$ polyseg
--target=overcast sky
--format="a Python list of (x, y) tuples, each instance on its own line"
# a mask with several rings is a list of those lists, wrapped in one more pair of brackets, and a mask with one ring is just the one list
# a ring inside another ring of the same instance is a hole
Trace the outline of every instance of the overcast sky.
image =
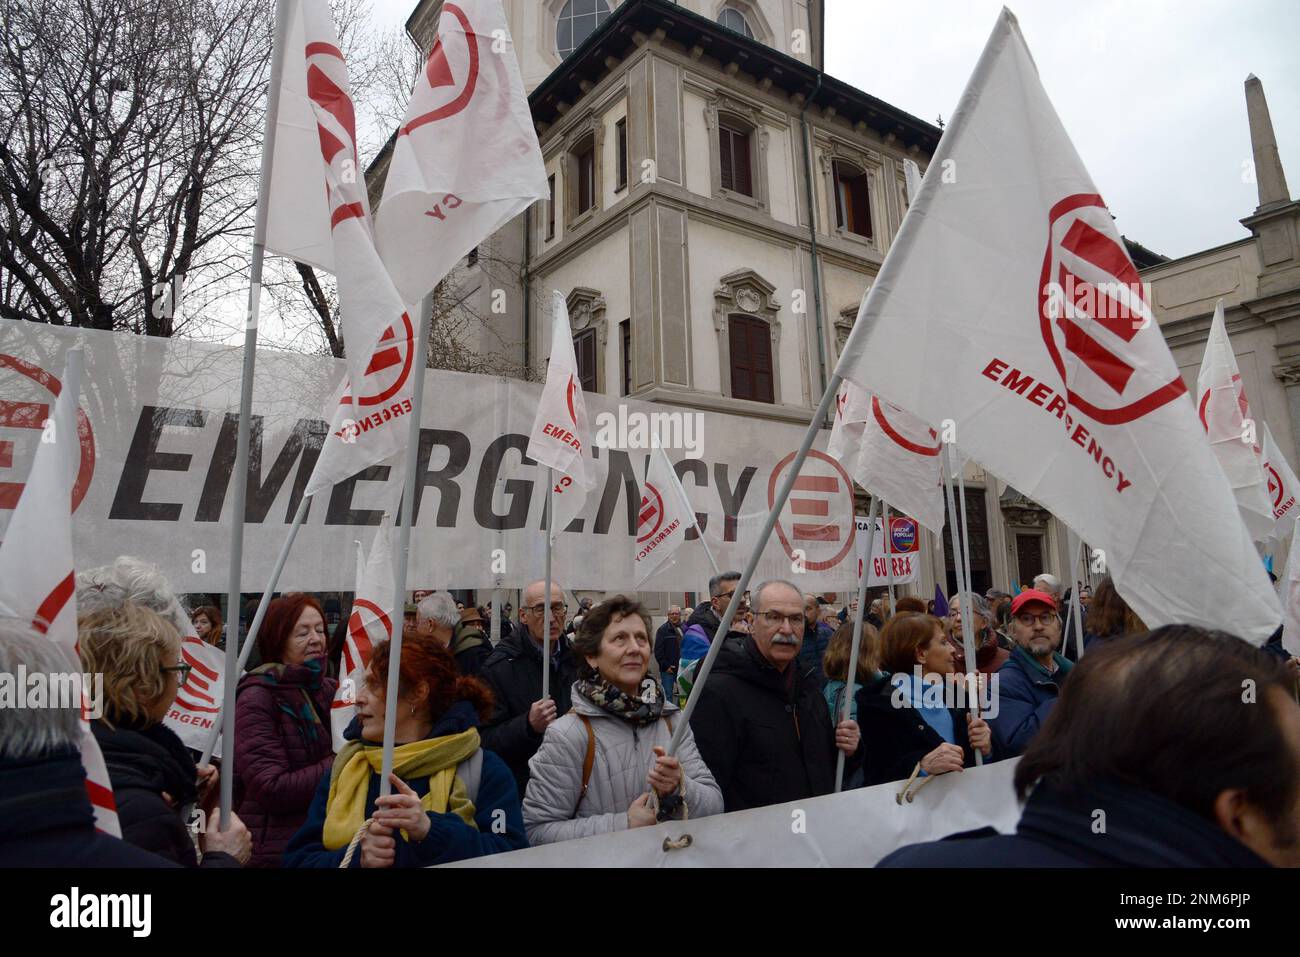
[[(1292, 197), (1300, 193), (1300, 0), (1017, 0), (1011, 4), (1055, 107), (1125, 236), (1173, 258), (1246, 237), (1238, 221), (1258, 205), (1254, 184), (1243, 181), (1243, 166), (1251, 156), (1243, 83), (1252, 71), (1264, 84)], [(1002, 5), (1001, 0), (827, 0), (827, 72), (930, 122), (951, 114)], [(415, 0), (375, 0), (378, 26), (400, 25), (414, 8)]]

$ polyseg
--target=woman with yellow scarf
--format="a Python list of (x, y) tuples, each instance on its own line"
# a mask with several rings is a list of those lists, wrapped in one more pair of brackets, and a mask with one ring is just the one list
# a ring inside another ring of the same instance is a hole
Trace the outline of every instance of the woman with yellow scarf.
[(287, 846), (283, 862), (285, 867), (422, 867), (528, 847), (514, 775), (499, 757), (481, 749), (477, 726), (491, 711), (491, 692), (479, 680), (459, 675), (453, 657), (430, 636), (407, 634), (402, 646), (391, 795), (379, 797), (389, 643), (374, 648), (364, 682), (356, 693), (356, 718), (343, 736), (348, 741), (336, 756), (330, 774), (321, 782), (305, 823)]

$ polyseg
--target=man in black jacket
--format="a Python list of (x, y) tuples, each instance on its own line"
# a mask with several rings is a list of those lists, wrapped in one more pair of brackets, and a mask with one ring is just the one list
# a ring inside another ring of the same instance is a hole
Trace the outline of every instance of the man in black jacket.
[[(478, 677), (489, 685), (494, 699), (492, 716), (480, 730), (483, 746), (503, 759), (514, 774), (522, 800), (529, 776), (528, 762), (538, 749), (547, 726), (571, 707), (571, 686), (576, 679), (576, 670), (568, 642), (562, 635), (567, 609), (560, 586), (553, 582), (550, 605), (543, 602), (545, 582), (537, 581), (525, 588), (519, 626), (511, 636), (502, 639), (484, 663)], [(542, 699), (542, 629), (549, 626), (551, 639), (550, 698)]]
[(837, 749), (847, 754), (846, 776), (861, 766), (860, 734), (856, 722), (846, 721), (833, 726), (828, 707), (810, 668), (801, 670), (797, 662), (804, 622), (803, 596), (797, 587), (785, 581), (768, 581), (755, 590), (755, 618), (753, 635), (726, 640), (705, 683), (690, 723), (698, 749), (722, 789), (727, 812), (819, 796), (833, 792)]
[(923, 867), (1187, 867), (1300, 866), (1300, 708), (1285, 670), (1267, 654), (1230, 635), (1186, 625), (1174, 625), (1108, 642), (1083, 656), (1046, 723), (1029, 746), (1014, 774), (1017, 794), (1027, 800), (1015, 834), (1003, 835), (986, 828), (896, 850), (878, 866)]
[(669, 608), (666, 622), (657, 630), (654, 645), (654, 656), (658, 665), (667, 696), (674, 696), (679, 663), (683, 630), (681, 622), (682, 610), (679, 605), (673, 605)]

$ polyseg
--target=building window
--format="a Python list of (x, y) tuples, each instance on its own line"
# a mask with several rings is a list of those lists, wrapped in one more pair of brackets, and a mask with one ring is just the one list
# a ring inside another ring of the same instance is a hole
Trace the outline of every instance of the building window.
[(549, 198), (547, 204), (547, 212), (546, 239), (549, 240), (553, 239), (555, 235), (555, 202), (556, 196), (555, 175), (548, 176), (548, 184)]
[(724, 7), (717, 18), (717, 22), (721, 25), (736, 32), (740, 33), (750, 39), (755, 39), (755, 35), (745, 15), (740, 11), (732, 7)]
[(626, 118), (620, 118), (616, 124), (616, 154), (617, 173), (615, 190), (619, 191), (627, 186), (628, 163), (627, 152)]
[(774, 403), (771, 341), (771, 330), (767, 323), (755, 317), (733, 313), (728, 319), (731, 377), (731, 393), (734, 398)]
[(604, 0), (570, 0), (564, 4), (557, 18), (556, 39), (556, 49), (559, 56), (564, 59), (579, 46), (612, 14)]
[(835, 186), (837, 227), (868, 239), (872, 238), (872, 226), (868, 175), (863, 171), (841, 161), (835, 161), (833, 165), (833, 177)]
[(754, 196), (751, 169), (751, 138), (750, 131), (738, 122), (728, 117), (719, 117), (719, 138), (720, 184), (723, 189), (749, 196)]
[(577, 181), (577, 202), (576, 213), (580, 216), (595, 205), (595, 152), (594, 137), (588, 137), (579, 144), (574, 153)]
[(597, 392), (597, 339), (595, 328), (581, 331), (574, 338), (574, 346), (580, 383), (584, 393), (589, 394)]
[(625, 319), (620, 324), (621, 380), (621, 395), (625, 396), (631, 394), (631, 333), (630, 320)]

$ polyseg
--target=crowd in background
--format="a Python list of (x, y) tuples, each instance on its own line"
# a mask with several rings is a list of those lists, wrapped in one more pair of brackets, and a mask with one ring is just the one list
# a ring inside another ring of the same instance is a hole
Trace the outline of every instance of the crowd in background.
[[(708, 581), (708, 598), (690, 610), (672, 605), (659, 628), (633, 595), (585, 598), (571, 610), (560, 584), (526, 586), (517, 617), (504, 605), (497, 644), (490, 640), (492, 607), (460, 604), (446, 591), (416, 591), (404, 610), (390, 794), (379, 794), (390, 645), (378, 643), (364, 672), (339, 675), (341, 636), (312, 594), (283, 594), (270, 601), (256, 637), (256, 656), (237, 680), (234, 753), (203, 766), (163, 721), (190, 668), (179, 652), (184, 631), (217, 645), (239, 632), (210, 604), (185, 612), (160, 569), (134, 558), (78, 575), (80, 668), (104, 676), (104, 710), (91, 724), (111, 778), (124, 839), (95, 834), (82, 782), (76, 709), (22, 713), (0, 746), (0, 864), (238, 867), (414, 867), (830, 794), (841, 757), (847, 789), (938, 776), (1022, 754), (1016, 786), (1027, 803), (1018, 835), (898, 851), (885, 863), (1300, 863), (1300, 663), (1280, 649), (1280, 630), (1262, 650), (1225, 634), (1180, 625), (1148, 632), (1107, 579), (1079, 594), (1085, 655), (1079, 658), (1067, 589), (1046, 573), (1018, 591), (958, 592), (942, 609), (913, 596), (876, 599), (864, 614), (856, 666), (851, 661), (857, 608), (836, 607), (784, 580), (764, 581), (742, 596), (726, 633), (718, 634), (742, 576), (725, 572)], [(53, 644), (14, 623), (0, 623), (0, 669), (62, 671)], [(1106, 794), (1130, 812), (1131, 842), (1101, 844), (1076, 831), (1082, 795)], [(336, 751), (330, 720), (342, 680), (354, 687), (355, 716)], [(223, 828), (215, 809), (221, 776), (234, 776), (234, 814)], [(1233, 707), (1228, 691), (1254, 681), (1265, 707)], [(712, 664), (688, 724), (681, 712), (712, 649)], [(1232, 755), (1205, 748), (1233, 734)], [(1163, 822), (1144, 848), (1140, 826)], [(1196, 836), (1202, 851), (1175, 850)]]

